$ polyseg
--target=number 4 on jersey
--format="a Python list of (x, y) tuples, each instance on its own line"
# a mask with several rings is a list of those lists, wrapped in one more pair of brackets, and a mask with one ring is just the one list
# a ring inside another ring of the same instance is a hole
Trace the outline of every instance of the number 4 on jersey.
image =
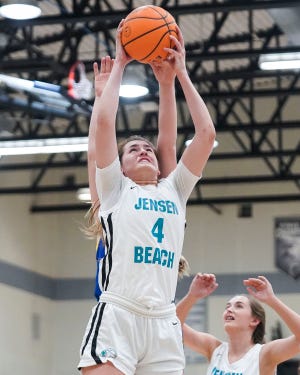
[(163, 218), (159, 218), (155, 223), (151, 231), (152, 235), (157, 238), (157, 242), (160, 243), (161, 243), (164, 237), (163, 230), (164, 220)]

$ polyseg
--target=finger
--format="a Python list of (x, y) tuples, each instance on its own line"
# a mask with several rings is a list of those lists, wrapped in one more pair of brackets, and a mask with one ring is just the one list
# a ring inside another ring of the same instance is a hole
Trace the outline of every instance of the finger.
[(96, 62), (94, 62), (93, 65), (94, 76), (97, 76), (95, 75), (99, 74), (98, 63)]
[(173, 35), (170, 35), (170, 39), (172, 40), (175, 45), (176, 49), (181, 49), (182, 47), (182, 43), (181, 45), (180, 40)]
[(122, 19), (119, 24), (117, 30), (117, 31), (121, 30), (122, 27), (124, 23), (124, 19)]
[(204, 277), (210, 280), (215, 280), (216, 278), (214, 274), (203, 274), (206, 276)]
[(153, 68), (155, 68), (159, 66), (160, 65), (161, 65), (159, 61), (157, 59), (155, 60), (150, 61), (149, 65)]
[(166, 60), (168, 64), (169, 62), (169, 65), (171, 61), (174, 60), (174, 56), (173, 56), (170, 54), (169, 53)]
[(106, 56), (104, 60), (104, 71), (102, 72), (106, 73), (110, 73), (111, 71), (111, 60), (110, 56)]
[(167, 58), (168, 63), (170, 63), (170, 61), (175, 59), (176, 54), (178, 54), (177, 50), (170, 48), (165, 47), (164, 50), (165, 51), (168, 53)]
[(262, 281), (266, 283), (268, 282), (267, 278), (261, 275), (262, 276), (258, 276), (258, 278)]
[(178, 25), (176, 25), (176, 29), (177, 35), (178, 40), (182, 47), (183, 45), (184, 47), (184, 40), (183, 35), (181, 31), (181, 30)]
[(256, 290), (255, 292), (252, 288), (248, 287), (247, 288), (248, 293), (254, 297), (256, 296)]
[(109, 71), (111, 72), (113, 67), (115, 59), (114, 61), (114, 59), (110, 59), (110, 67)]
[(102, 57), (101, 59), (100, 72), (101, 73), (105, 73), (106, 71), (106, 57)]
[(263, 280), (258, 278), (256, 279), (255, 279), (254, 283), (258, 286), (265, 285), (266, 284), (265, 280)]
[(261, 280), (257, 278), (249, 278), (246, 280), (245, 281), (252, 284), (260, 284), (261, 282)]
[(204, 279), (210, 280), (212, 276), (212, 274), (204, 273), (202, 275)]

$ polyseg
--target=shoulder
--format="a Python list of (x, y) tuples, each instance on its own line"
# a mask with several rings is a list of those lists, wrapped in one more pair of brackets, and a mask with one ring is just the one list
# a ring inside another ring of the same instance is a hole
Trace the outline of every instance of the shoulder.
[(118, 157), (114, 159), (112, 163), (103, 168), (96, 167), (96, 171), (97, 175), (101, 175), (100, 176), (109, 174), (114, 173), (118, 173), (122, 174), (121, 169), (121, 167), (119, 157)]
[(224, 355), (226, 356), (228, 352), (228, 343), (226, 342), (222, 342), (218, 340), (214, 340), (216, 341), (212, 343), (210, 357), (210, 362), (213, 363), (217, 358), (221, 357), (221, 359)]
[(293, 357), (298, 354), (300, 349), (300, 345), (298, 341), (294, 335), (284, 338), (273, 340), (263, 345), (260, 356), (260, 361), (261, 365), (271, 365), (275, 367), (280, 363), (285, 361)]
[(201, 177), (194, 175), (184, 164), (180, 159), (175, 169), (166, 177), (161, 179), (160, 182), (167, 181), (172, 182), (170, 183), (175, 183), (179, 181), (189, 181), (194, 184), (196, 184)]
[(259, 356), (260, 359), (261, 357), (261, 353), (262, 349), (264, 346), (264, 344), (260, 344), (259, 343), (255, 344), (251, 350), (252, 356)]

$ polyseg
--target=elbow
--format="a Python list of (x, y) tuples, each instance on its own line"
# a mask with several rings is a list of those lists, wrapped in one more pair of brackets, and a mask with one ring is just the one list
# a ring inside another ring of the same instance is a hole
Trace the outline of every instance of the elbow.
[(212, 149), (216, 138), (216, 133), (215, 128), (212, 121), (210, 121), (207, 125), (207, 126), (199, 128), (199, 130), (196, 129), (195, 136), (197, 137), (198, 135), (199, 139), (205, 140), (207, 144), (211, 146)]
[(207, 127), (208, 129), (209, 137), (211, 138), (212, 142), (214, 142), (216, 137), (216, 132), (214, 124), (212, 120), (210, 119), (209, 123)]
[(209, 139), (209, 143), (213, 146), (216, 139), (216, 131), (213, 125), (213, 122), (212, 125), (211, 125), (208, 137)]
[(300, 334), (298, 334), (298, 331), (296, 335), (295, 334), (295, 339), (298, 345), (298, 353), (300, 353)]

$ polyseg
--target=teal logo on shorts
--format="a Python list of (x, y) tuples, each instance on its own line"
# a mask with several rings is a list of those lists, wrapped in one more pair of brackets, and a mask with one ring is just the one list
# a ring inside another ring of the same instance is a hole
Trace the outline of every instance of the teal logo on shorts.
[(100, 356), (102, 357), (109, 358), (116, 358), (117, 356), (117, 352), (112, 348), (109, 348), (105, 349), (100, 352)]

